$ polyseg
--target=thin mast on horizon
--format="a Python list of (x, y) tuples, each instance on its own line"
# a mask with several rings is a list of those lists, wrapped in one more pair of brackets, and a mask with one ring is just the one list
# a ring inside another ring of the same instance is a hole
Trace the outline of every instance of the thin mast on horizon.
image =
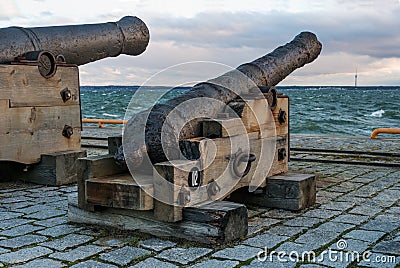
[(354, 77), (355, 79), (354, 83), (354, 87), (357, 87), (357, 82), (358, 74), (357, 69), (356, 67), (356, 72)]

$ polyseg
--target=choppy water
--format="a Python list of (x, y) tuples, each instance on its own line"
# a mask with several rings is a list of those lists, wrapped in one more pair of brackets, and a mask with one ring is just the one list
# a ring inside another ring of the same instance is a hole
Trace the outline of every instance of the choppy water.
[[(357, 88), (349, 87), (333, 87), (277, 87), (278, 91), (285, 93), (290, 97), (290, 115), (291, 133), (312, 134), (326, 134), (360, 136), (369, 136), (374, 128), (381, 127), (400, 127), (400, 87), (361, 87)], [(123, 119), (129, 103), (138, 87), (112, 86), (81, 87), (82, 114), (84, 118), (96, 118)], [(158, 96), (168, 89), (161, 87), (149, 87), (133, 100), (129, 110), (134, 113), (150, 107)], [(185, 92), (188, 88), (176, 88), (163, 97), (164, 100)]]

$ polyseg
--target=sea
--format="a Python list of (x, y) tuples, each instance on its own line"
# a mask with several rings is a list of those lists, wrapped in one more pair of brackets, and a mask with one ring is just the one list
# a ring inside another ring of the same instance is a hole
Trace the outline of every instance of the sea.
[[(277, 86), (277, 91), (289, 96), (290, 104), (290, 132), (297, 134), (323, 134), (347, 136), (370, 136), (373, 129), (381, 127), (400, 127), (400, 86), (380, 86), (358, 87), (328, 86)], [(189, 87), (179, 87), (171, 89), (167, 87), (109, 86), (81, 86), (81, 92), (82, 118), (124, 119), (127, 112), (131, 115), (151, 107), (157, 99), (161, 102), (179, 95), (190, 89)]]

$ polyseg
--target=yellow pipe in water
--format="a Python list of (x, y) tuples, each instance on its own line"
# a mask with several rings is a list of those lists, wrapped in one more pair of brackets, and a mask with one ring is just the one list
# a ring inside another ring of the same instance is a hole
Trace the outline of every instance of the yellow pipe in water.
[(91, 119), (83, 118), (82, 121), (82, 123), (97, 123), (99, 128), (102, 128), (103, 126), (103, 124), (125, 124), (129, 121), (128, 120), (124, 120), (110, 119)]
[(378, 128), (376, 129), (372, 132), (371, 137), (373, 139), (377, 138), (377, 135), (381, 133), (390, 134), (400, 134), (400, 128)]

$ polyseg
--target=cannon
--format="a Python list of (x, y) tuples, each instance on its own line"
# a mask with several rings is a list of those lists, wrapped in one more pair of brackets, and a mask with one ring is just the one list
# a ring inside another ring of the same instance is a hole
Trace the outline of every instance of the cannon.
[[(181, 112), (174, 121), (188, 122), (179, 133), (171, 132), (164, 136), (165, 143), (171, 144), (171, 152), (167, 152), (174, 157), (178, 157), (179, 153), (178, 138), (182, 139), (193, 138), (200, 135), (199, 120), (190, 120), (184, 117), (192, 116), (196, 112), (196, 118), (212, 117), (223, 111), (222, 107), (232, 101), (239, 95), (246, 94), (256, 86), (275, 86), (293, 71), (315, 60), (321, 51), (322, 46), (315, 35), (309, 32), (302, 32), (289, 43), (276, 49), (272, 52), (251, 62), (240, 65), (237, 69), (203, 83), (199, 83), (186, 93), (170, 100), (161, 105), (155, 105), (152, 109), (133, 116), (129, 121), (124, 131), (125, 143), (124, 141), (125, 150), (119, 152), (115, 159), (123, 162), (128, 157), (128, 165), (134, 169), (140, 166), (143, 160), (143, 155), (147, 155), (151, 161), (155, 163), (167, 160), (161, 140), (161, 128), (168, 129), (173, 129), (165, 119), (176, 106), (188, 100), (200, 97), (208, 97), (220, 102), (204, 102), (196, 104), (203, 109), (194, 109), (189, 113)], [(144, 128), (145, 134), (144, 140), (141, 133)]]
[(108, 57), (115, 57), (121, 54), (138, 55), (144, 52), (149, 42), (149, 32), (145, 24), (137, 17), (127, 16), (116, 22), (83, 25), (57, 26), (32, 28), (12, 27), (0, 29), (0, 150), (0, 178), (21, 178), (42, 184), (62, 184), (74, 182), (77, 178), (76, 158), (86, 155), (81, 149), (81, 116), (79, 74), (78, 66)]
[(287, 44), (262, 57), (228, 72), (221, 76), (196, 85), (181, 95), (164, 102), (155, 104), (152, 108), (132, 116), (125, 127), (122, 137), (109, 137), (109, 155), (81, 158), (82, 174), (79, 178), (77, 200), (71, 198), (69, 216), (74, 222), (102, 224), (108, 226), (121, 226), (125, 229), (141, 231), (162, 236), (174, 236), (209, 243), (223, 243), (239, 238), (247, 233), (247, 211), (244, 206), (230, 201), (249, 204), (254, 201), (259, 205), (284, 209), (300, 210), (315, 204), (315, 176), (311, 174), (288, 174), (289, 142), (289, 97), (277, 92), (274, 86), (295, 70), (316, 59), (323, 47), (314, 33), (302, 32)]
[(10, 63), (17, 57), (33, 51), (48, 51), (54, 55), (62, 55), (65, 62), (70, 64), (81, 65), (109, 57), (115, 57), (121, 54), (131, 55), (135, 56), (144, 52), (149, 42), (149, 31), (144, 22), (137, 17), (127, 16), (116, 22), (111, 22), (95, 24), (60, 26), (42, 27), (33, 28), (13, 27), (4, 28), (0, 29), (0, 63)]

